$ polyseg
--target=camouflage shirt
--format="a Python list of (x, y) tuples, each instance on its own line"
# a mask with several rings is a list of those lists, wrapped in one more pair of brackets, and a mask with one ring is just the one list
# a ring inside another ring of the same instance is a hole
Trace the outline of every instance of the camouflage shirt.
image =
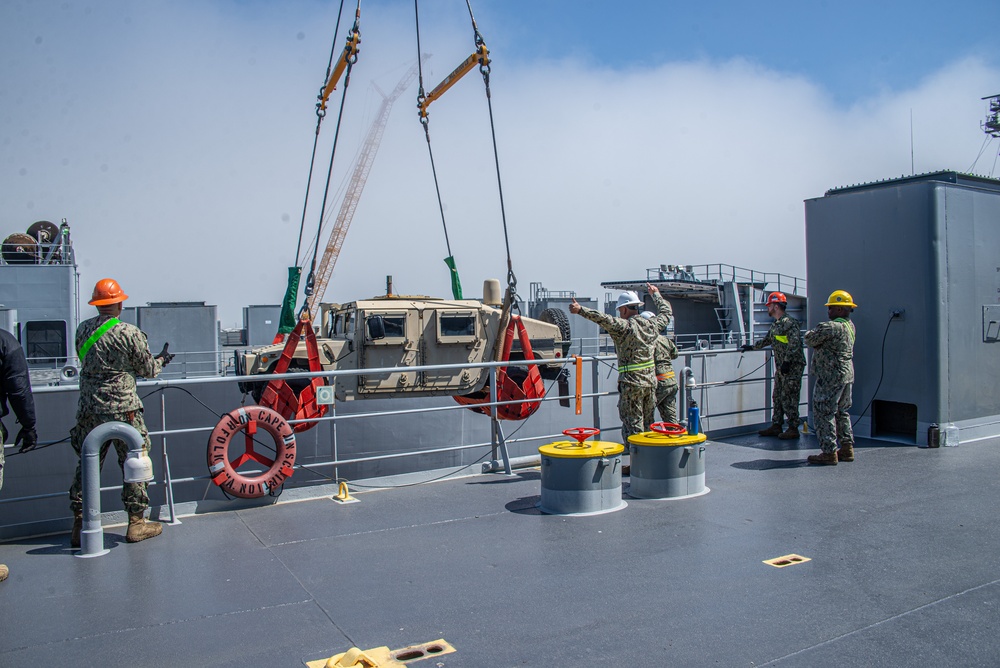
[(812, 372), (819, 381), (843, 383), (850, 383), (854, 382), (853, 352), (856, 330), (854, 323), (845, 319), (838, 319), (822, 322), (813, 329), (806, 332), (804, 338), (807, 345), (813, 348), (812, 363)]
[(667, 337), (661, 334), (657, 338), (655, 345), (654, 352), (655, 372), (657, 376), (667, 373), (673, 370), (671, 360), (678, 358), (678, 350), (674, 342)]
[(657, 315), (647, 320), (638, 315), (625, 319), (605, 314), (597, 310), (581, 307), (580, 316), (597, 323), (608, 332), (614, 342), (619, 363), (619, 382), (624, 384), (645, 387), (655, 387), (656, 383), (654, 364), (654, 345), (659, 334), (669, 323), (672, 317), (672, 310), (670, 305), (658, 292), (651, 295), (657, 310)]
[(804, 368), (806, 362), (802, 346), (801, 331), (801, 324), (795, 319), (787, 315), (783, 315), (773, 322), (766, 336), (754, 344), (753, 349), (759, 350), (770, 345), (773, 351), (776, 367), (780, 368), (787, 362), (792, 367)]
[[(104, 333), (85, 354), (80, 374), (80, 395), (77, 415), (113, 415), (142, 409), (142, 404), (136, 392), (136, 377), (153, 378), (162, 370), (162, 360), (154, 358), (149, 349), (146, 336), (139, 328), (124, 322), (120, 322)], [(81, 323), (78, 328), (75, 341), (78, 350), (100, 326), (109, 320), (111, 316), (99, 315)]]

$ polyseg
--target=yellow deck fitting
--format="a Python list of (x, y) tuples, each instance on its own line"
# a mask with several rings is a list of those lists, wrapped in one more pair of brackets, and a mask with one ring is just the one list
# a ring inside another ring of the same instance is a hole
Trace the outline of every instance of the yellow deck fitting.
[(559, 458), (588, 458), (613, 456), (623, 453), (625, 447), (620, 443), (597, 441), (585, 441), (581, 443), (574, 441), (560, 441), (541, 446), (537, 449), (541, 455)]
[(664, 434), (652, 431), (629, 435), (628, 440), (630, 444), (646, 446), (653, 446), (670, 447), (685, 446), (702, 443), (707, 440), (707, 435), (703, 433), (695, 434), (683, 434), (675, 436)]
[(309, 661), (304, 664), (310, 668), (391, 668), (403, 666), (425, 659), (455, 652), (455, 648), (443, 639), (439, 639), (434, 641), (408, 646), (402, 649), (392, 650), (385, 646), (364, 650), (354, 647), (346, 652), (328, 658)]
[(345, 504), (358, 502), (359, 500), (350, 495), (348, 486), (346, 482), (340, 482), (338, 488), (338, 492), (332, 499), (339, 503)]
[(811, 559), (809, 558), (794, 554), (784, 556), (762, 561), (764, 563), (779, 568), (806, 562), (811, 561)]

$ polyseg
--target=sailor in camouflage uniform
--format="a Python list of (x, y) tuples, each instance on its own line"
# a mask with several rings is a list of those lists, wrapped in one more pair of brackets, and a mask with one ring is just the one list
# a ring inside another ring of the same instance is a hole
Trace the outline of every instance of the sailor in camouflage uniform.
[(854, 324), (849, 320), (851, 312), (856, 306), (850, 294), (842, 290), (832, 292), (827, 303), (829, 320), (806, 332), (804, 337), (806, 344), (813, 349), (811, 373), (816, 380), (813, 390), (813, 413), (815, 428), (822, 452), (808, 457), (808, 462), (816, 464), (836, 465), (838, 461), (854, 462), (854, 439), (848, 411), (852, 404), (852, 390), (854, 378), (853, 353), (856, 331)]
[[(777, 436), (782, 439), (797, 439), (800, 435), (798, 430), (802, 375), (806, 362), (802, 347), (801, 324), (797, 320), (786, 315), (787, 298), (782, 292), (773, 292), (769, 296), (766, 304), (769, 316), (775, 319), (766, 336), (752, 345), (745, 345), (740, 348), (745, 352), (759, 350), (768, 346), (772, 348), (775, 364), (775, 376), (772, 394), (772, 426), (758, 432), (762, 436)], [(786, 417), (788, 422), (788, 429), (782, 433), (782, 424)]]
[[(99, 315), (79, 324), (75, 341), (81, 363), (79, 400), (75, 426), (71, 431), (71, 443), (79, 459), (85, 438), (96, 426), (114, 421), (130, 424), (141, 434), (147, 452), (151, 446), (143, 417), (143, 407), (136, 390), (136, 376), (154, 378), (174, 356), (167, 352), (167, 344), (156, 357), (149, 350), (146, 335), (135, 326), (118, 320), (126, 295), (114, 279), (103, 279), (96, 284), (90, 304), (98, 307)], [(163, 529), (160, 523), (146, 522), (144, 515), (149, 503), (146, 483), (123, 483), (122, 500), (129, 517), (126, 541), (136, 542), (159, 535)], [(71, 544), (79, 548), (82, 525), (82, 486), (80, 461), (69, 493), (74, 520)], [(114, 439), (101, 445), (99, 461), (102, 469), (110, 444), (114, 444), (122, 470), (128, 454), (128, 445), (122, 440)]]
[(570, 312), (595, 322), (608, 332), (614, 342), (618, 359), (619, 414), (622, 422), (622, 436), (627, 448), (628, 436), (647, 431), (652, 420), (655, 397), (656, 380), (654, 358), (654, 345), (659, 334), (669, 323), (672, 317), (671, 305), (663, 299), (656, 286), (647, 283), (647, 289), (657, 309), (657, 315), (649, 319), (640, 318), (638, 309), (643, 303), (635, 292), (627, 291), (619, 295), (617, 303), (619, 317), (610, 316), (599, 311), (583, 307), (574, 300), (569, 308)]
[[(654, 347), (654, 358), (656, 378), (657, 382), (655, 392), (655, 407), (659, 413), (662, 422), (677, 423), (677, 402), (678, 384), (671, 360), (678, 358), (678, 350), (674, 342), (664, 334), (660, 333), (657, 338)], [(644, 311), (639, 315), (646, 319), (652, 319), (656, 315), (649, 311)], [(647, 423), (653, 423), (652, 415), (647, 419)]]
[[(36, 419), (27, 363), (22, 347), (14, 336), (5, 330), (0, 330), (0, 417), (8, 415), (8, 401), (21, 427), (14, 441), (14, 445), (20, 445), (18, 453), (24, 453), (35, 448), (37, 444)], [(4, 471), (4, 459), (3, 444), (7, 442), (7, 431), (4, 425), (0, 422), (0, 489), (3, 485)], [(0, 564), (0, 581), (6, 580), (9, 574), (7, 565)]]

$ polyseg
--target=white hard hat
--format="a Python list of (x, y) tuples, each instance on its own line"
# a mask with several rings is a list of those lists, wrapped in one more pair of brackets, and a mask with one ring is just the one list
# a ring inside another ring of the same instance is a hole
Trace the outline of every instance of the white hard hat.
[(650, 319), (656, 316), (654, 315), (657, 315), (650, 311), (644, 311), (639, 314), (642, 318), (646, 319)]
[(618, 296), (616, 309), (625, 306), (635, 306), (642, 305), (643, 302), (639, 298), (636, 292), (632, 291), (625, 291)]

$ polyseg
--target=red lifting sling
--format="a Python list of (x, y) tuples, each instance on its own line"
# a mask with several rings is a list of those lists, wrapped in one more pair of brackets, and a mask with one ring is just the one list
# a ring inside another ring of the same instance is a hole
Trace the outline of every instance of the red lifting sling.
[[(545, 396), (544, 384), (536, 364), (529, 364), (527, 376), (520, 385), (508, 375), (506, 366), (497, 368), (496, 378), (497, 386), (497, 401), (521, 401), (524, 403), (497, 406), (497, 418), (507, 420), (523, 420), (537, 411), (541, 402), (537, 400)], [(534, 360), (534, 356), (526, 329), (519, 316), (512, 314), (506, 330), (503, 353), (500, 361), (509, 361), (514, 336), (514, 330), (516, 326), (525, 360)], [(489, 390), (487, 388), (474, 394), (454, 397), (457, 402), (485, 415), (492, 415), (490, 406), (480, 405), (489, 402)]]
[[(259, 405), (274, 410), (287, 420), (298, 420), (322, 417), (327, 409), (327, 405), (317, 405), (316, 400), (317, 388), (326, 384), (326, 379), (322, 377), (315, 377), (297, 394), (284, 379), (272, 379), (263, 392)], [(281, 356), (273, 372), (279, 374), (287, 372), (292, 358), (303, 332), (305, 336), (310, 371), (322, 371), (315, 334), (308, 315), (303, 313), (296, 327), (288, 336)], [(316, 422), (304, 422), (293, 425), (294, 432), (303, 432), (315, 426)]]

